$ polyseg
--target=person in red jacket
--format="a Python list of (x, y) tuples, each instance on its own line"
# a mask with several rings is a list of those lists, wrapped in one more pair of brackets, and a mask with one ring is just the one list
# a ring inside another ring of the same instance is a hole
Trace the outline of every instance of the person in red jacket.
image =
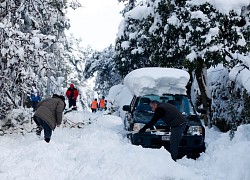
[(66, 96), (68, 97), (69, 107), (70, 109), (73, 105), (73, 108), (71, 109), (75, 109), (77, 108), (76, 106), (76, 102), (79, 92), (78, 94), (78, 90), (74, 87), (74, 84), (70, 84), (70, 86), (66, 92)]

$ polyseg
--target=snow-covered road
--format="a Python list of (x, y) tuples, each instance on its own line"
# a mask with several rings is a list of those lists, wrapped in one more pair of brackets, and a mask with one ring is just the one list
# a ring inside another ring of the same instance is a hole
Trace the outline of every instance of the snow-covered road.
[(75, 128), (59, 127), (53, 133), (51, 142), (48, 145), (42, 138), (38, 139), (34, 133), (28, 133), (23, 136), (19, 134), (6, 135), (0, 137), (0, 179), (3, 180), (102, 180), (166, 180), (174, 179), (189, 180), (249, 180), (250, 176), (250, 125), (240, 126), (234, 139), (231, 142), (227, 133), (220, 133), (213, 128), (207, 129), (206, 140), (208, 146), (206, 153), (202, 154), (199, 159), (195, 160), (185, 158), (181, 159), (176, 162), (172, 161), (170, 154), (164, 149), (148, 149), (137, 146), (131, 145), (123, 135), (123, 130), (122, 121), (118, 116), (104, 115), (100, 113), (94, 114), (84, 111), (80, 111), (67, 114), (66, 117), (73, 121), (77, 119), (79, 121), (93, 119), (92, 123), (81, 129)]

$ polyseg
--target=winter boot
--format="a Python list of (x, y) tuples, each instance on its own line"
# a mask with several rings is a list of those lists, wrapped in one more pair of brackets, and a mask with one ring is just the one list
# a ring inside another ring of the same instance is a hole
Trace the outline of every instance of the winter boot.
[(50, 138), (45, 138), (45, 140), (48, 144), (50, 142)]
[(41, 125), (37, 127), (36, 130), (36, 135), (40, 137), (41, 136), (41, 132), (43, 129), (43, 127)]

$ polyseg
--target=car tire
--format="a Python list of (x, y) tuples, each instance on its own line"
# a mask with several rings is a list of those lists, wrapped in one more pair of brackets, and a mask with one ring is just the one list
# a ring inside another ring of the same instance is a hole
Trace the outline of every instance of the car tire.
[(205, 152), (206, 148), (206, 145), (204, 141), (201, 147), (197, 149), (193, 149), (192, 153), (189, 153), (187, 156), (188, 158), (195, 159), (199, 158), (201, 153)]
[(129, 139), (132, 145), (133, 144), (134, 146), (134, 142), (131, 134), (129, 134)]
[(207, 151), (206, 150), (206, 143), (204, 141), (203, 143), (200, 151), (203, 152)]

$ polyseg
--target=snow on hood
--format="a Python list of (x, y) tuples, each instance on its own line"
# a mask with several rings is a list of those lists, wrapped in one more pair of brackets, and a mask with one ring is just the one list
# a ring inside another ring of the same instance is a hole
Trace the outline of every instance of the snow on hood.
[(172, 68), (148, 67), (150, 68), (143, 68), (137, 69), (133, 71), (126, 75), (124, 79), (124, 85), (127, 86), (130, 91), (133, 95), (140, 96), (148, 94), (152, 94), (161, 95), (165, 93), (174, 94), (186, 94), (186, 86), (188, 82), (190, 77), (189, 73), (183, 70)]

